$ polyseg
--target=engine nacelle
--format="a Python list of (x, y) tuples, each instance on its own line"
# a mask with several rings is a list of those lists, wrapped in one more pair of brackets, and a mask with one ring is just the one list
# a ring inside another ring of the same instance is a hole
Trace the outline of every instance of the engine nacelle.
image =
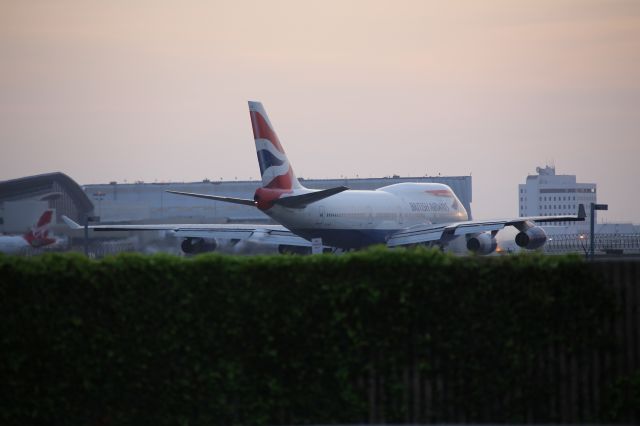
[(485, 255), (489, 254), (495, 251), (497, 247), (497, 242), (495, 238), (489, 233), (481, 233), (468, 238), (467, 243), (467, 249), (475, 253)]
[(181, 244), (181, 248), (184, 253), (189, 254), (197, 254), (207, 252), (215, 251), (218, 245), (216, 239), (194, 238), (185, 238)]
[(518, 246), (529, 250), (533, 250), (541, 247), (545, 244), (547, 240), (547, 236), (545, 232), (540, 226), (534, 226), (520, 232), (516, 236), (515, 241)]

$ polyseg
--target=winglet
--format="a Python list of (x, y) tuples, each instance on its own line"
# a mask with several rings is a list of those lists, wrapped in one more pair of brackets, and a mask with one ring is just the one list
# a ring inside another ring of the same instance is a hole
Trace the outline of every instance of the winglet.
[(585, 208), (583, 203), (579, 204), (578, 215), (576, 216), (580, 219), (585, 219), (586, 217), (586, 213)]
[(82, 229), (83, 227), (68, 217), (64, 215), (61, 216), (61, 217), (66, 224), (72, 229)]

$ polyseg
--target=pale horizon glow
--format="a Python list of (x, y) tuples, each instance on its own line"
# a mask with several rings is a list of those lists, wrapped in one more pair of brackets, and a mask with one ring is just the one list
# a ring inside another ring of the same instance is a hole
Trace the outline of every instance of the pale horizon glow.
[(473, 176), (474, 218), (517, 216), (519, 184), (539, 166), (554, 163), (558, 174), (576, 174), (579, 182), (598, 183), (598, 202), (609, 203), (610, 210), (599, 214), (600, 221), (640, 223), (640, 166), (640, 1), (592, 0), (383, 1), (150, 1), (5, 1), (0, 9), (0, 180), (62, 170), (79, 183), (182, 181), (258, 179), (258, 169), (246, 101), (262, 101), (298, 176), (309, 178), (463, 175)]

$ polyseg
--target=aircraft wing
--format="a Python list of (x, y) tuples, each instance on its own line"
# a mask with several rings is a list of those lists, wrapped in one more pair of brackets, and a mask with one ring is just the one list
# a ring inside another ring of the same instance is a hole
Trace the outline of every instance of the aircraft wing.
[(393, 247), (430, 242), (441, 240), (443, 234), (447, 226), (446, 224), (439, 224), (435, 225), (418, 225), (397, 232), (391, 235), (387, 242), (387, 246)]
[(391, 235), (387, 242), (388, 247), (393, 247), (416, 244), (439, 241), (439, 242), (446, 243), (459, 236), (487, 232), (496, 232), (508, 226), (513, 226), (520, 230), (525, 229), (532, 224), (538, 222), (553, 222), (584, 221), (586, 215), (584, 213), (584, 208), (581, 204), (578, 215), (556, 216), (544, 216), (524, 217), (483, 221), (470, 221), (420, 225), (401, 230)]
[[(251, 239), (265, 244), (286, 245), (305, 247), (312, 247), (311, 242), (293, 233), (281, 225), (231, 224), (150, 224), (148, 225), (89, 225), (88, 229), (99, 232), (130, 231), (171, 231), (176, 237), (185, 238), (215, 238), (231, 240), (235, 239), (242, 240)], [(61, 217), (71, 229), (83, 229), (84, 227), (65, 216)]]
[(177, 237), (184, 238), (206, 238), (250, 240), (266, 244), (279, 245), (286, 245), (302, 247), (311, 247), (312, 243), (305, 239), (296, 235), (284, 227), (277, 225), (242, 225), (239, 227), (236, 225), (202, 225), (198, 228), (192, 227), (184, 227), (172, 229), (173, 234)]

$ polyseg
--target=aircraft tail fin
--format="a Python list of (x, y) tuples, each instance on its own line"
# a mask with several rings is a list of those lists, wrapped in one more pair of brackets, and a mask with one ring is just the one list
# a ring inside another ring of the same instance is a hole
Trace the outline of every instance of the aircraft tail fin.
[(265, 188), (290, 192), (303, 187), (296, 177), (274, 129), (261, 102), (257, 102), (249, 101), (249, 108), (258, 161), (262, 179), (262, 187)]
[(49, 226), (51, 222), (53, 215), (53, 210), (49, 209), (43, 212), (35, 226), (27, 233), (23, 236), (26, 241), (33, 247), (37, 247), (55, 242), (55, 240), (48, 237), (49, 230)]

